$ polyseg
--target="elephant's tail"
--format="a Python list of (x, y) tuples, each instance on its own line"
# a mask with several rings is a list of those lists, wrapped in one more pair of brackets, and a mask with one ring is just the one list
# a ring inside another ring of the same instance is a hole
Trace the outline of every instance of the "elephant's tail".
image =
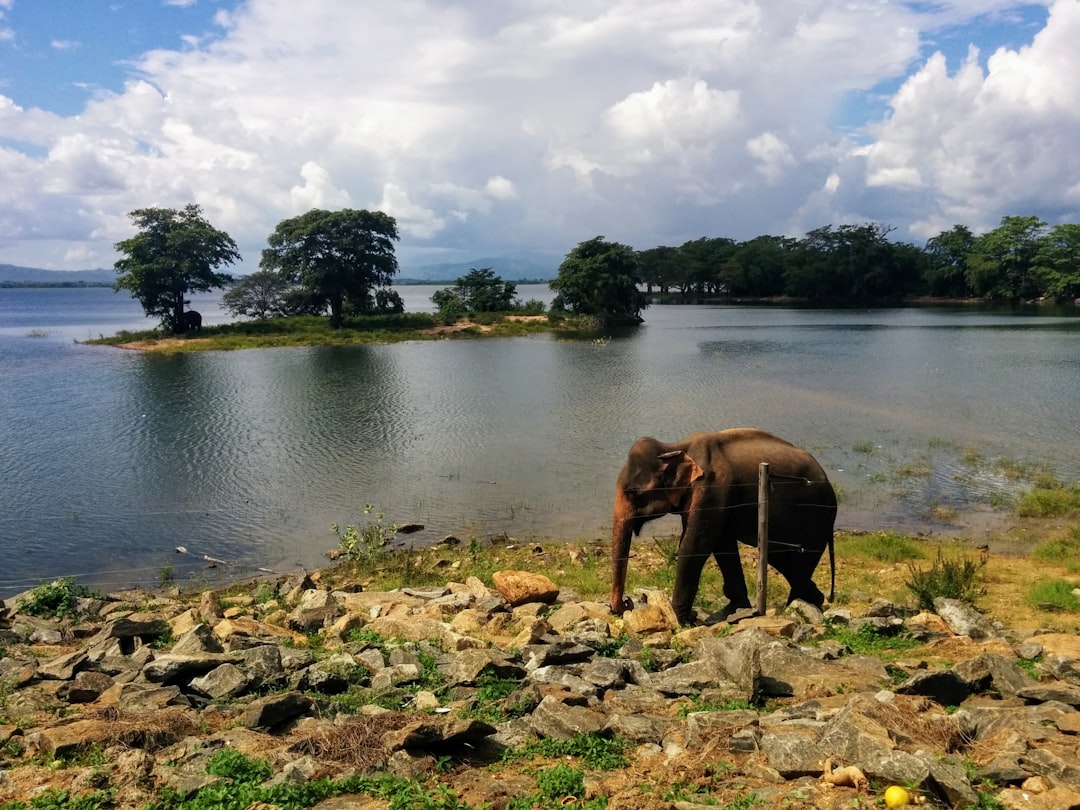
[(835, 591), (835, 568), (834, 545), (834, 534), (831, 530), (828, 541), (828, 547), (830, 567), (830, 588), (828, 600), (831, 605), (833, 603)]

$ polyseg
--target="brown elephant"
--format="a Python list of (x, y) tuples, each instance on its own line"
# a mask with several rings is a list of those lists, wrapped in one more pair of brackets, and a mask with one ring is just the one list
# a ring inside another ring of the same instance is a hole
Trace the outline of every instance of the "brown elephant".
[(835, 582), (833, 531), (837, 505), (835, 493), (823, 469), (811, 454), (770, 433), (758, 429), (740, 428), (711, 433), (696, 433), (673, 445), (650, 438), (639, 439), (633, 446), (617, 481), (612, 532), (612, 572), (611, 610), (618, 615), (633, 604), (624, 595), (631, 538), (649, 521), (673, 512), (680, 515), (682, 523), (672, 604), (679, 622), (686, 625), (694, 624), (693, 606), (705, 561), (712, 555), (721, 569), (727, 603), (722, 616), (750, 606), (737, 542), (757, 546), (759, 463), (768, 462), (772, 484), (769, 499), (769, 563), (786, 578), (791, 588), (788, 602), (799, 598), (821, 607), (825, 598), (811, 577), (827, 547), (832, 570), (829, 600), (833, 598)]

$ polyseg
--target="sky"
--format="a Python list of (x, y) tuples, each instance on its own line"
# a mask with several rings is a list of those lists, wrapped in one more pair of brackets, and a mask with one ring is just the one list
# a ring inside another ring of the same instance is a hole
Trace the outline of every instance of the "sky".
[(0, 263), (56, 269), (112, 267), (116, 242), (134, 234), (130, 210), (199, 204), (209, 222), (233, 236), (245, 259), (238, 272), (252, 272), (277, 222), (315, 208), (381, 210), (397, 218), (401, 266), (535, 252), (561, 259), (578, 243), (598, 235), (642, 249), (707, 237), (801, 236), (819, 226), (879, 222), (895, 228), (890, 237), (917, 244), (959, 223), (983, 233), (1007, 215), (1038, 215), (1051, 225), (1080, 219), (1080, 0), (1023, 3), (993, 0), (393, 0), (0, 0)]

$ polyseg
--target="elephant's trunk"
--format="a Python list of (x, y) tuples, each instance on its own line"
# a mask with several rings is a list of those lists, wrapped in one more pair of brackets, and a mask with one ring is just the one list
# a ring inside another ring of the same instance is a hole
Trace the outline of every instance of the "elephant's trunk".
[(625, 495), (621, 488), (617, 488), (614, 508), (612, 532), (612, 588), (610, 598), (610, 610), (617, 615), (621, 615), (627, 608), (632, 608), (632, 604), (625, 596), (625, 586), (627, 574), (629, 553), (635, 522), (635, 516), (633, 506)]

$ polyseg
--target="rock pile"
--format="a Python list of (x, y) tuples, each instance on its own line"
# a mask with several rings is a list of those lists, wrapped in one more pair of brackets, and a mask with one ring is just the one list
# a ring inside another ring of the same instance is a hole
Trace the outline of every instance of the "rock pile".
[[(756, 795), (765, 807), (873, 807), (888, 785), (904, 785), (932, 807), (974, 807), (986, 792), (1007, 808), (1080, 808), (1080, 637), (1064, 634), (1005, 631), (963, 604), (940, 599), (935, 613), (914, 615), (886, 602), (875, 603), (864, 617), (797, 604), (786, 615), (744, 618), (737, 623), (680, 629), (665, 595), (654, 590), (636, 597), (637, 609), (617, 619), (600, 603), (582, 600), (537, 575), (500, 571), (494, 590), (475, 578), (443, 587), (383, 592), (329, 588), (315, 576), (260, 583), (238, 597), (206, 592), (196, 604), (147, 592), (128, 592), (80, 602), (80, 620), (59, 622), (20, 614), (18, 598), (8, 600), (3, 611), (0, 724), (0, 801), (26, 800), (52, 786), (78, 793), (106, 783), (116, 789), (117, 807), (142, 807), (165, 787), (186, 796), (221, 778), (206, 774), (207, 755), (225, 745), (268, 759), (280, 781), (380, 770), (443, 781), (471, 806), (505, 807), (523, 789), (520, 779), (481, 766), (530, 741), (595, 733), (629, 741), (631, 768), (588, 774), (588, 796), (609, 796), (608, 808), (696, 808), (692, 801), (661, 798), (672, 784), (695, 784), (715, 797)], [(925, 643), (906, 658), (885, 662), (826, 638), (826, 623), (913, 635)], [(93, 766), (79, 766), (79, 754), (102, 751)], [(493, 682), (506, 688), (491, 698)]]

